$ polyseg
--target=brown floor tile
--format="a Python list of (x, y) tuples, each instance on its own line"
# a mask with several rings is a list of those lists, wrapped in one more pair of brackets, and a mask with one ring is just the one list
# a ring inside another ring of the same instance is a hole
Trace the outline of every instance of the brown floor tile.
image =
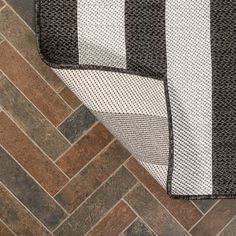
[(60, 93), (61, 97), (68, 103), (66, 104), (69, 104), (71, 108), (75, 109), (81, 105), (81, 102), (75, 94), (67, 87), (65, 87)]
[(192, 225), (194, 225), (202, 216), (202, 215), (198, 209), (190, 202), (192, 201), (180, 200), (174, 200), (169, 197), (166, 192), (157, 182), (154, 178), (150, 176), (146, 170), (134, 159), (130, 159), (126, 165), (130, 171), (132, 171), (143, 184), (147, 186), (147, 187), (156, 197), (171, 213), (186, 229), (190, 229)]
[(0, 220), (0, 235), (3, 236), (14, 236), (14, 235)]
[(31, 30), (35, 30), (35, 0), (5, 0), (17, 13), (18, 14), (19, 14), (24, 21), (25, 22), (33, 29)]
[[(57, 125), (63, 121), (72, 111), (69, 107), (60, 97), (60, 96), (47, 85), (45, 81), (40, 78), (40, 77), (26, 62), (7, 42), (3, 42), (0, 46), (0, 68), (8, 77), (15, 85), (19, 89), (26, 95), (49, 120), (55, 125)], [(11, 62), (14, 61), (14, 63)]]
[(82, 105), (58, 127), (62, 134), (72, 143), (73, 143), (80, 138), (83, 134), (85, 132), (96, 122), (96, 119), (92, 113), (83, 105)]
[(50, 230), (54, 229), (66, 216), (64, 212), (40, 186), (32, 180), (16, 162), (0, 147), (0, 180), (30, 211)]
[(37, 143), (50, 158), (55, 159), (70, 147), (69, 143), (65, 140), (61, 134), (50, 124), (32, 104), (14, 87), (12, 83), (9, 82), (7, 78), (0, 74), (0, 102), (3, 107), (12, 117), (19, 126)]
[(123, 236), (155, 236), (155, 235), (143, 222), (139, 219), (137, 219), (123, 234)]
[(114, 235), (119, 235), (136, 217), (136, 216), (130, 208), (122, 201), (112, 209), (86, 236), (95, 236)]
[(67, 175), (71, 177), (73, 176), (83, 167), (98, 153), (107, 145), (111, 142), (113, 138), (114, 138), (106, 128), (100, 123), (97, 124), (97, 125), (93, 127), (91, 131), (78, 141), (78, 143), (73, 146), (70, 150), (57, 161), (57, 164)]
[(0, 9), (5, 6), (5, 2), (4, 4), (3, 0), (0, 0)]
[(193, 201), (195, 205), (197, 205), (198, 208), (204, 213), (205, 213), (218, 201), (216, 200), (195, 200)]
[(68, 180), (58, 168), (28, 139), (10, 119), (2, 112), (0, 112), (0, 143), (8, 152), (12, 154), (17, 161), (46, 189), (52, 195), (59, 191), (63, 185), (65, 185)]
[[(7, 39), (31, 64), (46, 80), (56, 91), (62, 91), (60, 90), (66, 86), (64, 84), (47, 65), (43, 63), (38, 53), (36, 45), (36, 41), (34, 33), (27, 27), (17, 15), (15, 15), (13, 11), (8, 7), (5, 7), (0, 13), (0, 31)], [(22, 2), (18, 3), (22, 5)]]
[(122, 146), (118, 141), (116, 141), (110, 145), (107, 150), (103, 152), (98, 156), (84, 169), (58, 194), (56, 195), (55, 199), (69, 212), (71, 212), (77, 207), (97, 188), (125, 161), (130, 155), (128, 151), (124, 148)]
[(205, 235), (210, 236), (215, 236), (236, 214), (236, 200), (234, 199), (224, 199), (217, 203), (215, 207), (209, 211), (199, 223), (191, 230), (191, 234), (194, 236), (201, 236)]
[(106, 214), (122, 197), (131, 188), (136, 184), (136, 180), (129, 171), (128, 171), (122, 166), (117, 173), (113, 176), (90, 197), (85, 203), (81, 205), (67, 221), (61, 226), (56, 230), (55, 235), (58, 236), (64, 235), (77, 236), (81, 236), (88, 232), (90, 228), (98, 222), (98, 220)]
[[(1, 218), (5, 224), (7, 224), (10, 229), (17, 235), (21, 236), (32, 235), (49, 236), (50, 234), (47, 230), (36, 221), (30, 214), (2, 185), (0, 185), (0, 200)], [(12, 235), (12, 234), (8, 232), (10, 234), (1, 234), (1, 229), (0, 231), (0, 235), (3, 236)]]
[(156, 233), (160, 236), (182, 236), (189, 235), (184, 230), (160, 203), (145, 189), (140, 185), (136, 186), (131, 192), (130, 191), (126, 197), (125, 195), (125, 199), (129, 204), (143, 219), (153, 230)]
[(234, 217), (234, 219), (229, 223), (230, 224), (226, 226), (219, 235), (220, 236), (235, 236), (236, 234), (236, 217)]

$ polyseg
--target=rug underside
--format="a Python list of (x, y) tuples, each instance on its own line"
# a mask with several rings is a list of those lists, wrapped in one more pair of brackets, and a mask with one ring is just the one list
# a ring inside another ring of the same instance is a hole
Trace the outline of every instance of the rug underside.
[(93, 113), (117, 138), (168, 193), (172, 198), (194, 199), (217, 198), (236, 198), (236, 54), (236, 3), (230, 1), (226, 4), (224, 0), (197, 0), (193, 1), (183, 0), (107, 0), (37, 0), (37, 33), (39, 49), (42, 58)]

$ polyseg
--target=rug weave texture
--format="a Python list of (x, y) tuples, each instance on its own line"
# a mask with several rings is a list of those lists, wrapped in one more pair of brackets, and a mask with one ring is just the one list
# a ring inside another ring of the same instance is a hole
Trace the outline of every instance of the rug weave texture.
[(236, 198), (236, 5), (235, 1), (213, 0), (96, 0), (37, 0), (37, 34), (39, 50), (42, 58), (74, 93), (121, 142), (141, 164), (166, 190), (171, 197), (189, 199), (218, 198)]

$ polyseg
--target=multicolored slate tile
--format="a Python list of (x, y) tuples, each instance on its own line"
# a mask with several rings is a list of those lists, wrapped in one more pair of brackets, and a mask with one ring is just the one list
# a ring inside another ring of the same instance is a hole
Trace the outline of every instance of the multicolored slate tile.
[(34, 0), (0, 0), (0, 155), (0, 236), (46, 236), (50, 235), (59, 236), (176, 236), (190, 235), (195, 236), (236, 236), (236, 200), (221, 200), (187, 201), (170, 199), (161, 187), (138, 162), (131, 158), (129, 153), (80, 101), (61, 81), (48, 66), (42, 62), (37, 50), (34, 29)]

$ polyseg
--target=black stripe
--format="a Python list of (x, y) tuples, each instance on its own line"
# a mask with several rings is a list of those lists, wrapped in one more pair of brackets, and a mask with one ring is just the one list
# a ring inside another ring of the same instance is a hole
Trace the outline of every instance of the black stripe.
[(227, 1), (223, 0), (211, 0), (211, 24), (212, 46), (213, 90), (212, 98), (213, 102), (213, 179), (213, 194), (232, 194), (236, 192), (236, 1), (232, 0)]
[(77, 20), (77, 0), (38, 0), (37, 18), (38, 30), (38, 37), (40, 52), (45, 61), (49, 64), (78, 64), (78, 53)]
[(158, 73), (166, 74), (166, 51), (165, 28), (165, 0), (126, 0), (125, 14), (126, 42), (127, 64), (127, 68), (128, 70), (140, 72), (140, 73), (150, 75), (154, 75)]

